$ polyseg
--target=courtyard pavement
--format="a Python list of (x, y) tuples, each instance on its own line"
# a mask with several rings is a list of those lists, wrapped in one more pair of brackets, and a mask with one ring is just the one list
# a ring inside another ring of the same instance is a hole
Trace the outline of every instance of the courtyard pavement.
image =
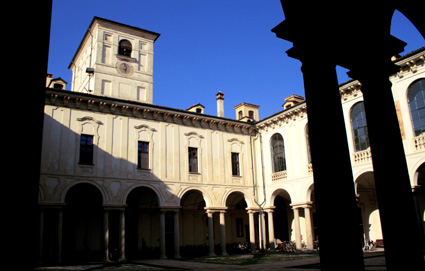
[[(320, 259), (317, 253), (313, 254), (297, 253), (287, 254), (277, 253), (273, 253), (266, 256), (259, 255), (254, 258), (262, 260), (252, 261), (254, 256), (250, 254), (240, 255), (209, 257), (202, 257), (191, 260), (157, 259), (141, 260), (137, 260), (124, 263), (93, 263), (78, 265), (41, 266), (36, 268), (37, 271), (65, 271), (70, 270), (89, 271), (94, 270), (123, 271), (128, 270), (132, 271), (147, 270), (208, 270), (222, 270), (220, 271), (231, 270), (235, 271), (242, 270), (253, 270), (257, 271), (264, 270), (312, 271), (320, 270)], [(380, 251), (370, 252), (364, 254), (364, 259), (367, 270), (386, 270), (385, 265), (384, 253)], [(350, 263), (343, 263), (340, 270), (350, 270)]]

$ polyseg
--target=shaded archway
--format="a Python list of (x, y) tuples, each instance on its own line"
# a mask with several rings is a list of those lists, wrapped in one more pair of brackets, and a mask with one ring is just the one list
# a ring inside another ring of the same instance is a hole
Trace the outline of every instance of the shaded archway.
[(65, 197), (65, 201), (66, 205), (64, 209), (63, 238), (63, 259), (66, 261), (82, 261), (103, 260), (103, 241), (102, 237), (103, 231), (103, 209), (102, 205), (103, 201), (101, 192), (93, 185), (85, 183), (75, 185), (69, 189)]
[(126, 259), (143, 258), (151, 258), (159, 256), (159, 245), (160, 214), (158, 196), (153, 190), (147, 187), (137, 187), (130, 192), (127, 198), (126, 219), (126, 243)]
[(226, 202), (226, 208), (227, 206), (226, 215), (226, 234), (227, 252), (231, 254), (234, 253), (248, 252), (248, 250), (244, 251), (242, 247), (235, 245), (243, 243), (250, 244), (249, 219), (248, 214), (246, 209), (248, 206), (243, 193), (239, 192), (233, 192), (228, 195)]
[(202, 193), (198, 190), (189, 190), (181, 197), (181, 234), (181, 256), (189, 256), (208, 255), (208, 233), (207, 216), (205, 210), (206, 205)]
[(414, 187), (413, 191), (417, 216), (418, 217), (419, 227), (421, 231), (421, 236), (420, 236), (423, 249), (425, 250), (425, 163), (422, 163), (416, 171), (415, 176), (417, 185), (415, 186)]
[(382, 240), (382, 236), (381, 225), (377, 200), (375, 185), (374, 174), (371, 170), (360, 175), (356, 180), (356, 189), (358, 201), (358, 205), (360, 209), (359, 223), (361, 227), (362, 234), (362, 238), (363, 242), (369, 240)]
[(274, 206), (275, 206), (273, 218), (274, 228), (274, 232), (277, 244), (284, 241), (291, 241), (291, 225), (293, 218), (293, 213), (290, 206), (291, 200), (289, 193), (285, 190), (282, 189), (275, 192), (276, 195), (274, 199)]

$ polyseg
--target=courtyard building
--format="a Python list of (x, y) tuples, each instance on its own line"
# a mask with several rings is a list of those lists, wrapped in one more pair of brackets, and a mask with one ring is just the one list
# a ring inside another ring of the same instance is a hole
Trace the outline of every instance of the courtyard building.
[[(273, 249), (282, 241), (294, 241), (297, 249), (314, 249), (315, 241), (320, 241), (315, 224), (315, 203), (306, 106), (305, 99), (297, 94), (282, 98), (283, 110), (270, 116), (259, 119), (260, 106), (244, 102), (234, 106), (236, 119), (225, 118), (223, 113), (224, 93), (216, 90), (217, 116), (204, 114), (204, 106), (199, 103), (185, 110), (153, 104), (153, 68), (154, 44), (161, 34), (101, 18), (95, 16), (68, 68), (72, 70), (71, 91), (65, 90), (66, 82), (49, 74), (46, 93), (43, 144), (39, 196), (40, 224), (39, 230), (40, 262), (87, 260), (122, 260), (149, 257), (172, 258), (195, 255), (224, 255), (235, 252), (233, 243), (247, 243), (253, 253), (257, 249)], [(423, 234), (425, 226), (425, 46), (403, 56), (394, 57), (393, 62), (400, 68), (390, 79), (408, 166), (412, 190)], [(371, 240), (383, 243), (361, 84), (356, 80), (351, 80), (339, 85), (345, 121), (358, 209), (358, 224), (361, 229), (363, 242)], [(323, 116), (323, 133), (327, 133), (325, 125), (332, 125), (331, 116)], [(335, 193), (338, 193), (338, 177), (329, 172), (329, 177), (335, 184)], [(338, 213), (333, 224), (338, 228)], [(391, 156), (391, 145), (387, 153)]]

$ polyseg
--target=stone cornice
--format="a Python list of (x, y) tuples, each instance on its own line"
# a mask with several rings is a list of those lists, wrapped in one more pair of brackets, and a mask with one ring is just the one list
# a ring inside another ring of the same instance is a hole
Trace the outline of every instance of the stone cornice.
[(306, 108), (306, 104), (307, 103), (303, 102), (289, 109), (280, 112), (268, 118), (261, 120), (257, 125), (257, 127), (261, 130), (259, 131), (263, 131), (267, 132), (270, 129), (274, 129), (278, 126), (282, 126), (289, 123), (306, 117), (307, 115)]
[(104, 97), (83, 93), (52, 89), (48, 88), (46, 91), (45, 101), (46, 105), (51, 105), (101, 113), (119, 115), (136, 118), (160, 121), (205, 129), (219, 130), (233, 133), (249, 135), (250, 129), (253, 129), (253, 125), (248, 123), (234, 120), (177, 109), (161, 106), (124, 100), (108, 97)]

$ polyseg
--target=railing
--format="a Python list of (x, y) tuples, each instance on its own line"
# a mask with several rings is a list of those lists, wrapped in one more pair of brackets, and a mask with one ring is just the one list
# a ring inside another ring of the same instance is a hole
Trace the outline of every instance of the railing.
[(311, 163), (307, 165), (308, 171), (308, 173), (309, 175), (313, 174), (313, 166)]
[(425, 150), (425, 134), (423, 134), (414, 138), (414, 142), (415, 150), (418, 151)]
[(277, 173), (272, 173), (272, 182), (275, 182), (282, 179), (286, 179), (287, 177), (287, 171), (285, 170), (286, 171), (275, 172)]
[(354, 160), (354, 164), (362, 164), (372, 162), (372, 157), (371, 153), (370, 148), (367, 149), (362, 151), (356, 152), (353, 155)]

